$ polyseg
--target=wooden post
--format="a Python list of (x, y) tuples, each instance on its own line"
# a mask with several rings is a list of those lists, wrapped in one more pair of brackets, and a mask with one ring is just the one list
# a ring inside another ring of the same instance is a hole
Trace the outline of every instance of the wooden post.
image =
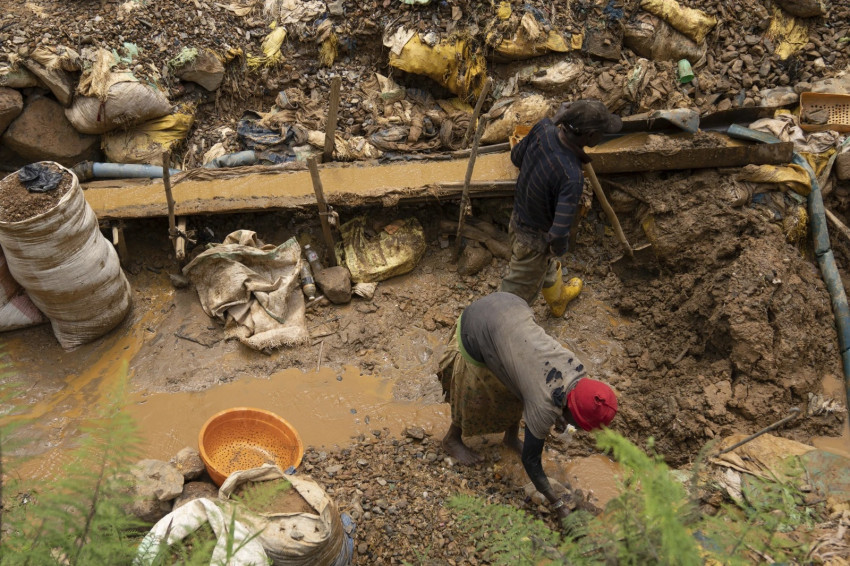
[(169, 237), (175, 250), (175, 259), (176, 257), (176, 242), (178, 233), (175, 220), (175, 203), (172, 194), (170, 179), (170, 151), (165, 151), (162, 156), (163, 162), (163, 182), (165, 190), (168, 209)]
[(314, 190), (317, 199), (320, 221), (326, 245), (328, 249), (328, 262), (330, 266), (336, 266), (335, 243), (328, 219), (328, 208), (323, 193), (323, 189), (316, 162), (315, 157), (310, 157), (307, 161), (311, 176)]
[(177, 219), (177, 234), (175, 242), (175, 256), (178, 261), (182, 263), (186, 257), (186, 238), (185, 238), (187, 222), (186, 217), (181, 217)]
[(457, 261), (460, 254), (461, 242), (465, 220), (465, 213), (470, 199), (469, 196), (470, 183), (481, 137), (487, 121), (486, 117), (482, 117), (479, 121), (477, 130), (476, 131), (465, 177), (463, 191), (461, 197), (460, 209), (453, 261)]
[(483, 86), (475, 107), (466, 132), (462, 141), (462, 149), (466, 149), (468, 147), (469, 139), (472, 134), (474, 128), (480, 114), (483, 103), (489, 93), (493, 79), (488, 78)]
[(123, 220), (119, 220), (111, 225), (113, 240), (113, 244), (116, 248), (121, 265), (127, 267), (129, 261), (129, 257), (123, 230), (124, 225)]
[(341, 83), (341, 77), (337, 76), (332, 79), (329, 104), (325, 132), (325, 141), (323, 155), (323, 162), (327, 162), (331, 161), (335, 147), (335, 134), (337, 122)]

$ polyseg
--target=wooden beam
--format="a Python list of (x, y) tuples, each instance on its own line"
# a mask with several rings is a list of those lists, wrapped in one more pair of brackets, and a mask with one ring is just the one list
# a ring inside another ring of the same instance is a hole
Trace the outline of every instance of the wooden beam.
[[(317, 206), (311, 172), (305, 169), (292, 171), (271, 167), (246, 167), (240, 172), (199, 169), (174, 176), (173, 194), (177, 201), (174, 205), (176, 214), (183, 216), (207, 214), (227, 214), (272, 209), (289, 209)], [(456, 198), (460, 196), (469, 160), (460, 158), (445, 160), (400, 161), (388, 163), (360, 162), (331, 164), (322, 168), (322, 177), (331, 189), (323, 194), (329, 205), (351, 205), (380, 204), (385, 201), (423, 202), (440, 198)], [(636, 152), (632, 149), (605, 144), (588, 150), (597, 175), (626, 172), (653, 171), (707, 167), (734, 167), (749, 164), (782, 164), (790, 162), (793, 143), (755, 144), (726, 148), (700, 148), (671, 152)], [(83, 184), (84, 195), (99, 219), (158, 217), (165, 215), (166, 199), (162, 179), (148, 180), (101, 180)], [(470, 184), (470, 195), (475, 197), (511, 195), (518, 172), (507, 150), (478, 156)]]

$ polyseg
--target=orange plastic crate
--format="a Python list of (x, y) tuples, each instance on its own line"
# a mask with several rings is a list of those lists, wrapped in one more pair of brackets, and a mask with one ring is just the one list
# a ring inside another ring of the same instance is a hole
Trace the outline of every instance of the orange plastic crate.
[[(831, 130), (839, 132), (850, 132), (850, 95), (806, 92), (800, 95), (800, 114), (801, 128), (806, 131), (816, 131)], [(829, 115), (827, 124), (810, 124), (803, 121), (808, 112), (826, 109)]]

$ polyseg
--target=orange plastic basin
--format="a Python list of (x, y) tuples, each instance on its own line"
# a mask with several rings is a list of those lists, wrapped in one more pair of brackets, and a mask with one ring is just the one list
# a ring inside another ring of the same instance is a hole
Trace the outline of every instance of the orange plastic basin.
[(276, 465), (282, 470), (299, 465), (303, 456), (304, 448), (298, 432), (287, 421), (270, 411), (245, 407), (238, 407), (225, 410), (214, 415), (204, 424), (199, 433), (199, 447), (200, 455), (211, 478), (219, 487), (231, 473), (270, 464)]

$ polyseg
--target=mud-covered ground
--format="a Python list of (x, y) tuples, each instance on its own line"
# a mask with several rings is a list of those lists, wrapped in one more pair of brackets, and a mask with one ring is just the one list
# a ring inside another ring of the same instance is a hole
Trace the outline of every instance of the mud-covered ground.
[[(797, 201), (777, 191), (742, 203), (735, 169), (604, 177), (602, 181), (633, 245), (650, 243), (654, 262), (615, 272), (610, 263), (622, 253), (596, 204), (581, 225), (567, 271), (583, 279), (586, 287), (561, 320), (551, 318), (541, 298), (534, 307), (539, 323), (581, 356), (594, 375), (611, 383), (620, 395), (621, 411), (611, 426), (643, 447), (652, 436), (660, 453), (674, 466), (687, 465), (711, 438), (758, 431), (799, 407), (805, 415), (783, 429), (782, 435), (806, 442), (814, 436), (839, 435), (846, 413), (840, 391), (824, 390), (824, 383), (843, 380), (829, 297), (806, 241), (787, 242)], [(393, 381), (395, 397), (421, 404), (441, 402), (434, 373), (448, 329), (464, 306), (497, 288), (507, 262), (498, 258), (474, 276), (460, 276), (439, 240), (439, 220), (457, 220), (456, 205), (434, 202), (420, 206), (364, 210), (337, 207), (342, 222), (362, 212), (388, 220), (415, 215), (426, 229), (427, 253), (411, 273), (380, 283), (372, 300), (356, 298), (348, 306), (318, 306), (307, 311), (312, 340), (307, 346), (264, 354), (222, 339), (222, 329), (203, 313), (193, 289), (175, 289), (163, 302), (162, 285), (175, 270), (165, 218), (128, 221), (125, 229), (130, 258), (126, 271), (133, 289), (134, 312), (118, 333), (143, 320), (147, 326), (142, 346), (130, 362), (132, 390), (153, 392), (202, 390), (291, 367), (314, 368), (318, 362), (335, 367), (351, 366)], [(431, 430), (421, 439), (378, 432), (338, 451), (308, 446), (303, 469), (327, 487), (341, 509), (357, 516), (356, 563), (474, 563), (481, 560), (444, 506), (447, 498), (458, 493), (485, 494), (489, 501), (515, 504), (551, 521), (547, 511), (528, 500), (521, 488), (522, 476), (503, 474), (510, 457), (487, 438), (484, 463), (472, 469), (455, 466), (438, 447), (442, 430)], [(121, 4), (91, 0), (76, 4), (77, 12), (55, 34), (75, 46), (115, 44), (132, 37), (159, 68), (184, 45), (213, 36), (218, 49), (242, 45), (255, 54), (268, 26), (256, 13), (244, 19), (210, 2), (187, 3), (167, 2), (138, 6), (134, 17), (116, 18)], [(195, 165), (211, 143), (235, 140), (220, 133), (247, 108), (267, 110), (281, 88), (297, 87), (322, 99), (331, 78), (301, 41), (286, 43), (287, 64), (269, 75), (229, 74), (218, 93), (186, 92), (171, 84), (173, 99), (196, 97), (201, 102), (197, 123), (182, 151), (183, 166)], [(761, 34), (760, 2), (701, 3), (718, 7), (725, 20), (709, 39), (712, 55), (702, 76), (714, 89), (700, 108), (713, 111), (722, 100), (736, 100), (757, 74), (751, 60), (735, 71), (736, 49), (758, 51), (740, 40), (749, 33)], [(787, 63), (769, 57), (770, 75), (757, 79), (763, 88), (812, 80), (847, 66), (846, 17), (829, 25), (812, 25), (813, 44)], [(190, 227), (219, 239), (235, 229), (254, 229), (266, 243), (280, 243), (292, 236), (325, 252), (315, 210), (190, 218)], [(383, 66), (378, 30), (362, 22), (392, 20), (396, 2), (370, 2), (347, 14), (345, 34), (373, 47), (340, 55), (347, 87), (357, 85), (361, 74)], [(15, 50), (57, 40), (33, 35), (60, 3), (43, 2), (43, 17), (16, 0), (0, 24), (0, 41)], [(20, 366), (63, 357), (47, 325), (14, 333), (29, 346), (17, 362)], [(474, 200), (473, 215), (503, 227), (511, 207), (510, 200)], [(836, 185), (825, 202), (842, 220), (850, 220), (850, 185)], [(590, 438), (580, 434), (572, 444), (547, 456), (554, 463), (594, 452)], [(619, 107), (623, 113), (662, 107), (683, 94), (675, 92)], [(32, 401), (49, 396), (62, 381), (33, 377), (26, 397)], [(850, 283), (848, 243), (833, 234), (832, 242), (845, 284)], [(610, 79), (626, 72), (590, 62), (587, 73)], [(438, 26), (445, 26), (457, 1), (434, 6)], [(422, 28), (432, 25), (417, 12), (402, 8), (401, 15)], [(48, 370), (59, 377), (79, 372), (60, 363)], [(567, 27), (576, 15), (557, 12), (554, 24)], [(97, 363), (97, 342), (77, 362)], [(363, 116), (354, 105), (344, 110), (357, 117), (356, 128)], [(827, 69), (814, 69), (814, 61), (826, 57)], [(845, 14), (847, 6), (834, 2), (835, 13)], [(462, 22), (474, 19), (475, 11), (464, 11)], [(672, 65), (659, 69), (672, 77)], [(407, 76), (407, 87), (421, 84)], [(575, 2), (579, 13), (589, 3)]]

